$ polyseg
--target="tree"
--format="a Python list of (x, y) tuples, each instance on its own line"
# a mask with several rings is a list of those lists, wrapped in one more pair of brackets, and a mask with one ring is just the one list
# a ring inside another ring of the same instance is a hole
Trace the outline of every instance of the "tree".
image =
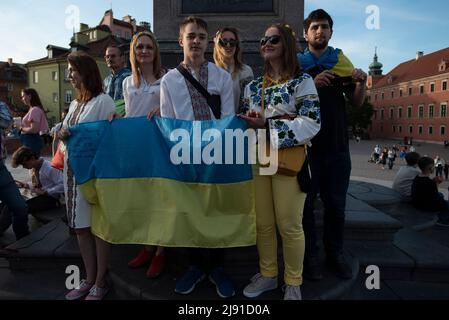
[(360, 106), (353, 106), (351, 103), (347, 101), (347, 114), (348, 126), (352, 128), (352, 133), (358, 133), (367, 129), (372, 122), (372, 118), (374, 111), (373, 106), (365, 99), (363, 104), (359, 107)]

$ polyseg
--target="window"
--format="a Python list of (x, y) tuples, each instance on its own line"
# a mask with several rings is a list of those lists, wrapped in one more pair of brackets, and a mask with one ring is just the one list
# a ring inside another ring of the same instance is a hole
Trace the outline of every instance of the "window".
[(442, 91), (446, 91), (447, 89), (447, 82), (448, 81), (444, 80), (442, 82)]
[(36, 84), (38, 83), (38, 71), (33, 71), (33, 83)]
[(69, 70), (67, 67), (64, 72), (64, 79), (65, 81), (69, 81)]
[(422, 84), (420, 85), (419, 86), (419, 93), (422, 94), (424, 93), (424, 85)]
[(397, 132), (396, 131), (396, 126), (393, 125), (392, 128), (393, 133)]
[(58, 75), (57, 71), (52, 71), (52, 80), (54, 80), (54, 81), (58, 80)]
[(408, 129), (409, 134), (413, 134), (413, 126), (409, 126), (409, 131)]
[(401, 119), (402, 117), (402, 107), (399, 107), (398, 110), (398, 118)]
[(71, 103), (73, 99), (72, 96), (72, 91), (70, 90), (66, 90), (65, 93), (65, 98), (64, 102), (67, 103)]
[(53, 102), (57, 103), (58, 101), (58, 93), (53, 93)]
[(394, 91), (391, 91), (391, 97), (393, 100), (394, 96)]
[(409, 106), (407, 109), (407, 118), (410, 118), (408, 119), (412, 118), (412, 106)]
[(130, 33), (129, 32), (125, 32), (125, 39), (130, 39), (131, 37)]
[(392, 107), (390, 110), (390, 119), (393, 119), (394, 117), (394, 110)]
[(424, 106), (420, 105), (422, 106), (419, 106), (419, 110), (418, 115), (419, 118), (423, 118), (424, 116)]
[(403, 91), (401, 88), (399, 91), (399, 96), (402, 97), (403, 95)]
[(433, 135), (433, 127), (431, 126), (429, 126), (428, 131), (429, 135)]
[(431, 83), (430, 86), (430, 92), (435, 92), (435, 83)]
[(116, 31), (115, 36), (117, 37), (121, 37), (121, 31)]
[(374, 120), (377, 120), (377, 110), (374, 110), (374, 114), (373, 112), (374, 116), (374, 118), (373, 116)]
[(399, 133), (402, 133), (402, 126), (398, 126), (398, 129)]
[(440, 135), (443, 136), (445, 135), (445, 126), (441, 126), (440, 129)]
[(413, 88), (411, 87), (409, 88), (408, 89), (408, 95), (411, 96), (412, 96)]
[(383, 132), (383, 125), (381, 125), (380, 128), (380, 132)]
[(433, 118), (434, 116), (434, 105), (429, 105), (429, 114), (428, 112), (429, 118)]
[(14, 87), (12, 83), (7, 83), (7, 91), (11, 92), (12, 91), (14, 90)]
[(380, 120), (383, 120), (384, 118), (384, 110), (383, 109), (379, 110), (381, 111)]
[(423, 134), (423, 126), (421, 125), (419, 126), (418, 127), (418, 134), (421, 135)]
[(446, 118), (447, 112), (447, 104), (441, 104), (440, 107), (440, 117), (444, 118), (445, 116)]
[(384, 100), (384, 92), (382, 92), (381, 95), (381, 100)]
[(377, 101), (377, 94), (375, 94), (374, 99), (374, 101)]

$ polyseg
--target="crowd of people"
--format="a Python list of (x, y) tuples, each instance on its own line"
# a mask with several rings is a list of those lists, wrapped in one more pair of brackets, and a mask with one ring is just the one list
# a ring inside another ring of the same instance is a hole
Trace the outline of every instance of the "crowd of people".
[[(23, 145), (13, 156), (13, 165), (31, 169), (39, 182), (32, 186), (41, 197), (40, 205), (58, 205), (58, 197), (64, 193), (68, 225), (75, 230), (85, 269), (86, 277), (77, 288), (67, 293), (66, 299), (102, 300), (109, 290), (105, 278), (111, 245), (91, 232), (91, 207), (84, 197), (71, 167), (65, 142), (70, 138), (70, 127), (87, 122), (144, 116), (151, 120), (153, 116), (190, 121), (215, 120), (234, 115), (244, 120), (249, 128), (277, 130), (279, 149), (292, 146), (281, 141), (287, 137), (297, 145), (309, 145), (307, 154), (311, 175), (311, 187), (308, 194), (301, 189), (297, 178), (278, 173), (270, 176), (258, 174), (258, 170), (253, 170), (256, 202), (257, 247), (259, 255), (259, 271), (244, 289), (243, 294), (251, 299), (278, 287), (277, 239), (276, 230), (280, 232), (283, 247), (285, 292), (284, 300), (300, 300), (302, 296), (300, 288), (304, 278), (319, 281), (322, 277), (315, 226), (314, 203), (318, 193), (324, 205), (324, 245), (327, 266), (337, 275), (345, 280), (354, 276), (343, 254), (343, 244), (346, 198), (351, 168), (345, 106), (345, 96), (355, 105), (361, 105), (365, 96), (367, 75), (361, 70), (356, 69), (342, 51), (328, 45), (333, 33), (333, 20), (322, 8), (312, 12), (304, 22), (304, 35), (308, 46), (302, 54), (298, 51), (296, 34), (287, 24), (276, 24), (269, 26), (260, 40), (260, 51), (264, 63), (262, 76), (255, 78), (251, 68), (242, 62), (242, 48), (237, 29), (229, 26), (218, 30), (214, 37), (214, 63), (208, 62), (205, 57), (209, 33), (207, 23), (198, 17), (188, 17), (179, 26), (179, 43), (183, 51), (183, 59), (177, 68), (168, 71), (163, 68), (157, 38), (150, 32), (140, 32), (133, 37), (130, 46), (131, 71), (127, 68), (122, 47), (111, 46), (106, 49), (105, 60), (112, 73), (103, 81), (94, 58), (81, 51), (73, 52), (68, 55), (69, 79), (77, 94), (61, 123), (54, 128), (53, 153), (60, 151), (64, 154), (63, 172), (55, 169), (39, 156), (43, 146), (41, 134), (49, 130), (38, 94), (32, 89), (23, 90), (23, 100), (30, 110), (22, 122), (21, 140)], [(226, 298), (235, 296), (235, 289), (230, 276), (224, 270), (224, 249), (190, 248), (189, 252), (189, 269), (176, 281), (175, 292), (188, 295), (207, 276), (215, 286), (219, 297)], [(14, 233), (18, 240), (28, 234), (27, 214), (33, 205), (25, 203), (17, 187), (26, 187), (24, 182), (15, 182), (2, 161), (0, 168), (1, 200), (10, 208)], [(160, 275), (166, 263), (164, 247), (145, 245), (128, 264), (132, 268), (150, 264), (146, 274), (150, 279)], [(218, 96), (220, 100), (219, 108), (210, 101), (210, 96)], [(3, 129), (9, 126), (6, 115), (1, 123)], [(281, 128), (272, 124), (282, 121)], [(3, 114), (7, 107), (1, 104)]]

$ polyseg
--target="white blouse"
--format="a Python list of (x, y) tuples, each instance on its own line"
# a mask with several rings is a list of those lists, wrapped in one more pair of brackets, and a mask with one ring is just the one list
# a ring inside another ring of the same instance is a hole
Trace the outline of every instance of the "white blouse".
[(160, 79), (151, 84), (147, 83), (143, 77), (141, 77), (141, 83), (139, 88), (136, 87), (132, 76), (128, 76), (130, 77), (125, 78), (122, 85), (123, 87), (123, 94), (125, 102), (125, 117), (135, 117), (144, 116), (148, 114), (149, 112), (159, 108), (160, 106), (160, 87), (161, 81)]
[[(184, 76), (176, 69), (172, 69), (162, 78), (161, 85), (161, 91), (160, 95), (161, 99), (161, 117), (186, 120), (195, 120), (192, 106), (191, 97)], [(208, 65), (208, 82), (207, 91), (211, 94), (216, 94), (221, 96), (221, 118), (235, 114), (234, 107), (234, 102), (233, 85), (231, 75), (226, 71), (209, 62)], [(198, 80), (198, 76), (192, 71), (192, 75)], [(211, 111), (211, 120), (216, 118)]]

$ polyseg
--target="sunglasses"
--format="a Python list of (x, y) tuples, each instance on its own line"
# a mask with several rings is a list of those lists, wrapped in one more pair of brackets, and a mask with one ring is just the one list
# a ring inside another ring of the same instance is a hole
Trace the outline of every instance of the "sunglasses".
[(237, 40), (233, 39), (219, 39), (219, 45), (222, 47), (230, 46), (231, 47), (235, 47), (237, 44)]
[(261, 46), (265, 46), (268, 42), (274, 45), (278, 44), (280, 42), (281, 38), (279, 35), (274, 35), (270, 37), (265, 36), (261, 38), (260, 43)]

